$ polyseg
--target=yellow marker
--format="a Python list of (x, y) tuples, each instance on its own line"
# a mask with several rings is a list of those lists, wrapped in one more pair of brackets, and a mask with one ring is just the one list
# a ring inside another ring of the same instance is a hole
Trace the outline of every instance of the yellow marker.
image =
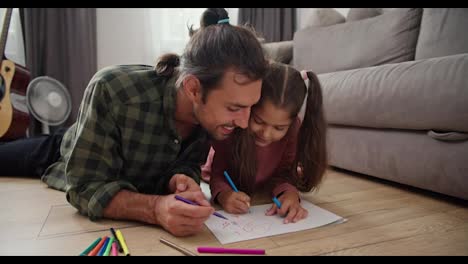
[(116, 230), (117, 239), (120, 241), (121, 245), (125, 255), (128, 256), (130, 256), (130, 253), (127, 246), (124, 238), (120, 230)]

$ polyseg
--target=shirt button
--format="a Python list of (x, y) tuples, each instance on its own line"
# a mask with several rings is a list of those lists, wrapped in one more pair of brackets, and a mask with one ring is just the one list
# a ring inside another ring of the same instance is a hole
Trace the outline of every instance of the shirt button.
[(179, 140), (178, 139), (174, 139), (174, 143), (177, 144), (179, 144)]

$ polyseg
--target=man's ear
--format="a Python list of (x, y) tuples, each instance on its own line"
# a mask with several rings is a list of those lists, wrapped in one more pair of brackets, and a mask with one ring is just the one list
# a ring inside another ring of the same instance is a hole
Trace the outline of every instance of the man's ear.
[(201, 84), (198, 78), (192, 75), (189, 75), (183, 80), (182, 87), (184, 91), (190, 100), (194, 102), (201, 103), (202, 95), (202, 91)]

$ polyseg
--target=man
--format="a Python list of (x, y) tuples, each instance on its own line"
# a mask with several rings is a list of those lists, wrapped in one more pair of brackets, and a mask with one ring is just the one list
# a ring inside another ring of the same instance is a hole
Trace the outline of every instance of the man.
[[(198, 233), (203, 227), (203, 223), (215, 211), (205, 199), (199, 186), (200, 166), (205, 160), (209, 149), (208, 140), (210, 136), (218, 140), (226, 138), (236, 127), (247, 128), (251, 106), (259, 100), (261, 91), (261, 80), (267, 68), (262, 49), (255, 36), (246, 29), (225, 23), (227, 17), (219, 17), (224, 22), (205, 27), (193, 35), (182, 56), (180, 69), (173, 69), (180, 61), (174, 58), (160, 62), (164, 69), (158, 72), (148, 66), (138, 65), (113, 66), (102, 70), (93, 77), (86, 89), (77, 120), (63, 135), (42, 138), (32, 143), (12, 142), (0, 147), (0, 157), (6, 155), (8, 148), (30, 153), (27, 159), (16, 163), (10, 160), (5, 166), (15, 166), (19, 163), (31, 164), (28, 170), (43, 175), (41, 179), (54, 189), (66, 190), (67, 200), (83, 214), (93, 220), (101, 218), (124, 219), (140, 221), (161, 226), (176, 236), (183, 236)], [(201, 205), (189, 205), (174, 199), (174, 192)], [(51, 145), (60, 145), (60, 155), (53, 151), (46, 155), (45, 149), (54, 149)], [(41, 155), (48, 161), (36, 164)]]

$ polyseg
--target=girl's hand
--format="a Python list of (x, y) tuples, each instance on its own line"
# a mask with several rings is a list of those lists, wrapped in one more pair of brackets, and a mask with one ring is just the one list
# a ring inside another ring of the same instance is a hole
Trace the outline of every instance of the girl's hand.
[(236, 214), (244, 214), (248, 212), (250, 205), (250, 198), (246, 193), (242, 192), (235, 192), (231, 190), (227, 190), (229, 191), (220, 192), (217, 197), (217, 199), (220, 204), (226, 212)]
[(308, 211), (300, 205), (299, 195), (297, 192), (289, 191), (285, 191), (278, 200), (281, 202), (281, 207), (279, 210), (274, 202), (273, 205), (268, 211), (267, 209), (266, 215), (270, 216), (277, 213), (281, 216), (285, 216), (284, 223), (286, 224), (292, 222), (294, 223), (298, 221), (307, 217)]

